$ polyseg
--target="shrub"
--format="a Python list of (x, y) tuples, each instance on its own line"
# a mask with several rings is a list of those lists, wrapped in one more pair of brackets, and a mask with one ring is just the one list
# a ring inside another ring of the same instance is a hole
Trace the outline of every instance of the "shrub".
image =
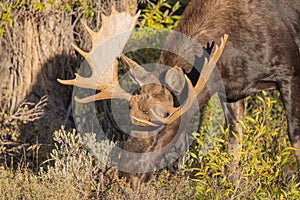
[[(207, 198), (212, 199), (238, 199), (242, 198), (257, 199), (298, 199), (300, 195), (298, 188), (299, 184), (297, 180), (295, 157), (288, 141), (285, 118), (281, 102), (278, 102), (279, 96), (279, 92), (271, 93), (263, 92), (253, 97), (248, 97), (246, 103), (245, 120), (240, 123), (243, 128), (243, 133), (241, 157), (240, 163), (237, 170), (230, 174), (229, 166), (232, 161), (234, 156), (227, 153), (228, 137), (228, 129), (221, 128), (221, 135), (216, 138), (211, 138), (213, 134), (207, 134), (208, 127), (209, 123), (203, 123), (202, 131), (195, 136), (196, 144), (188, 154), (192, 161), (189, 165), (188, 169), (192, 174), (192, 180), (196, 182), (196, 186), (197, 194), (199, 199)], [(215, 145), (207, 151), (205, 155), (201, 154), (204, 145), (203, 141), (208, 137), (207, 141), (210, 139), (215, 141)]]

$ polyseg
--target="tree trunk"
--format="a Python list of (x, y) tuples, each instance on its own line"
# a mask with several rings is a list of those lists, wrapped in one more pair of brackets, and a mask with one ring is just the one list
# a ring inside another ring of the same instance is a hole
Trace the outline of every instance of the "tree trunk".
[[(120, 11), (124, 11), (128, 4), (133, 15), (136, 12), (137, 4), (136, 0), (111, 0), (109, 1), (100, 1), (92, 2), (89, 6), (97, 9), (92, 18), (84, 18), (84, 11), (80, 9), (69, 11), (61, 11), (57, 3), (52, 5), (45, 3), (48, 1), (40, 1), (45, 5), (45, 9), (39, 10), (34, 9), (32, 2), (25, 2), (22, 7), (13, 11), (12, 15), (13, 25), (5, 29), (3, 35), (0, 39), (1, 44), (0, 51), (0, 90), (0, 113), (7, 113), (8, 116), (13, 115), (24, 101), (28, 101), (36, 103), (44, 96), (48, 96), (47, 112), (45, 116), (37, 121), (24, 125), (20, 128), (26, 142), (35, 143), (37, 137), (44, 143), (50, 142), (52, 137), (52, 131), (68, 121), (72, 127), (72, 121), (70, 109), (72, 91), (71, 87), (61, 85), (57, 82), (57, 78), (66, 79), (74, 78), (74, 74), (82, 62), (82, 60), (70, 44), (75, 43), (81, 48), (89, 50), (90, 44), (90, 40), (88, 34), (80, 22), (82, 19), (88, 23), (92, 29), (99, 30), (101, 23), (101, 13), (109, 15), (111, 6), (115, 6)], [(112, 130), (112, 125), (106, 117), (102, 123), (106, 125), (107, 130)], [(106, 103), (100, 103), (101, 111), (107, 111)]]
[(59, 77), (68, 77), (73, 76), (73, 70), (78, 62), (75, 56), (75, 51), (71, 48), (70, 43), (73, 42), (73, 30), (71, 17), (61, 13), (57, 14), (43, 13), (39, 13), (29, 16), (20, 14), (14, 18), (14, 23), (13, 28), (6, 30), (2, 38), (2, 48), (1, 53), (6, 59), (1, 64), (1, 70), (0, 79), (5, 80), (0, 83), (1, 92), (0, 99), (2, 112), (6, 112), (13, 113), (25, 99), (36, 102), (44, 95), (48, 95), (54, 103), (57, 110), (65, 110), (70, 96), (70, 88), (60, 87), (56, 80)]

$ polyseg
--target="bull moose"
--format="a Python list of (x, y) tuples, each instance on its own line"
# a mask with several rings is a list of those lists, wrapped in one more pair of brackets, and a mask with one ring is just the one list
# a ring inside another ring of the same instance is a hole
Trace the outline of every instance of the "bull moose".
[[(75, 46), (76, 50), (85, 58), (91, 67), (92, 73), (91, 77), (86, 78), (76, 74), (76, 78), (72, 80), (59, 80), (62, 84), (95, 89), (101, 91), (93, 96), (75, 100), (82, 103), (99, 100), (117, 98), (127, 100), (130, 106), (130, 116), (132, 124), (141, 127), (148, 127), (163, 126), (155, 136), (142, 139), (130, 136), (124, 148), (132, 152), (153, 152), (167, 144), (177, 133), (181, 117), (190, 110), (192, 104), (196, 99), (200, 106), (209, 100), (212, 94), (217, 93), (221, 99), (226, 121), (232, 131), (236, 132), (239, 139), (242, 135), (242, 131), (236, 123), (243, 119), (244, 103), (244, 98), (262, 90), (279, 90), (282, 98), (287, 117), (289, 139), (295, 150), (298, 168), (300, 167), (300, 0), (266, 0), (262, 1), (244, 0), (192, 0), (186, 8), (179, 23), (175, 30), (186, 35), (201, 44), (212, 44), (204, 49), (211, 56), (194, 54), (194, 64), (190, 64), (184, 58), (169, 51), (163, 51), (158, 62), (170, 68), (158, 68), (152, 73), (146, 71), (139, 64), (122, 54), (125, 45), (137, 21), (139, 14), (132, 16), (127, 12), (118, 13), (113, 8), (111, 16), (102, 16), (103, 23), (100, 32), (95, 32), (85, 26), (91, 36), (93, 44), (92, 50), (87, 53)], [(118, 58), (120, 58), (130, 72), (132, 77), (142, 86), (139, 94), (130, 94), (120, 87), (118, 80)], [(193, 49), (188, 42), (181, 44), (175, 34), (168, 37), (166, 45), (170, 45), (183, 51), (189, 51)], [(152, 173), (129, 173), (128, 175), (133, 184), (148, 180)], [(234, 134), (229, 134), (230, 151), (238, 151), (239, 143)], [(112, 42), (109, 46), (107, 38), (123, 33), (122, 37), (118, 38), (118, 42)], [(152, 80), (149, 84), (142, 83), (145, 77)], [(178, 105), (177, 98), (184, 98), (183, 104)], [(221, 37), (221, 42), (219, 46), (213, 44), (218, 42)], [(108, 49), (99, 48), (102, 44)], [(225, 90), (220, 90), (222, 84)]]

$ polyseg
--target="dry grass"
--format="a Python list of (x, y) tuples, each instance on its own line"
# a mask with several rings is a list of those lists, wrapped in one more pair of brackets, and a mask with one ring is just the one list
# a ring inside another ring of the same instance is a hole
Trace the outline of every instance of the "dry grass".
[(51, 161), (55, 164), (46, 166), (40, 169), (38, 173), (33, 173), (29, 168), (25, 168), (14, 170), (10, 168), (6, 168), (2, 167), (0, 171), (0, 196), (4, 199), (119, 199), (189, 199), (195, 194), (189, 182), (185, 177), (177, 176), (173, 176), (164, 171), (150, 182), (146, 184), (142, 184), (138, 190), (132, 190), (129, 185), (125, 180), (117, 178), (117, 173), (113, 170), (105, 170), (105, 167), (96, 161), (85, 149), (78, 134), (61, 129), (55, 132), (53, 137), (56, 143), (51, 155)]

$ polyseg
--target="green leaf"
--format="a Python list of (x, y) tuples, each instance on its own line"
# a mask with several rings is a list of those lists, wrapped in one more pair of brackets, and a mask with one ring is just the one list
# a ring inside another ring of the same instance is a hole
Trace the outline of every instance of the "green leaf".
[(167, 17), (169, 14), (169, 10), (166, 10), (163, 15), (165, 17)]
[(166, 18), (165, 23), (169, 24), (173, 24), (175, 22), (170, 18)]
[(66, 11), (71, 11), (72, 9), (72, 7), (68, 4), (67, 3), (65, 7)]
[(175, 15), (173, 15), (172, 18), (173, 19), (177, 20), (181, 19), (181, 16)]
[(181, 6), (179, 1), (175, 2), (177, 3), (172, 7), (172, 12), (176, 12)]
[(195, 153), (191, 152), (189, 152), (189, 155), (193, 158), (197, 159), (197, 155)]
[(196, 186), (195, 188), (198, 193), (202, 194), (204, 192), (204, 188), (200, 186)]

